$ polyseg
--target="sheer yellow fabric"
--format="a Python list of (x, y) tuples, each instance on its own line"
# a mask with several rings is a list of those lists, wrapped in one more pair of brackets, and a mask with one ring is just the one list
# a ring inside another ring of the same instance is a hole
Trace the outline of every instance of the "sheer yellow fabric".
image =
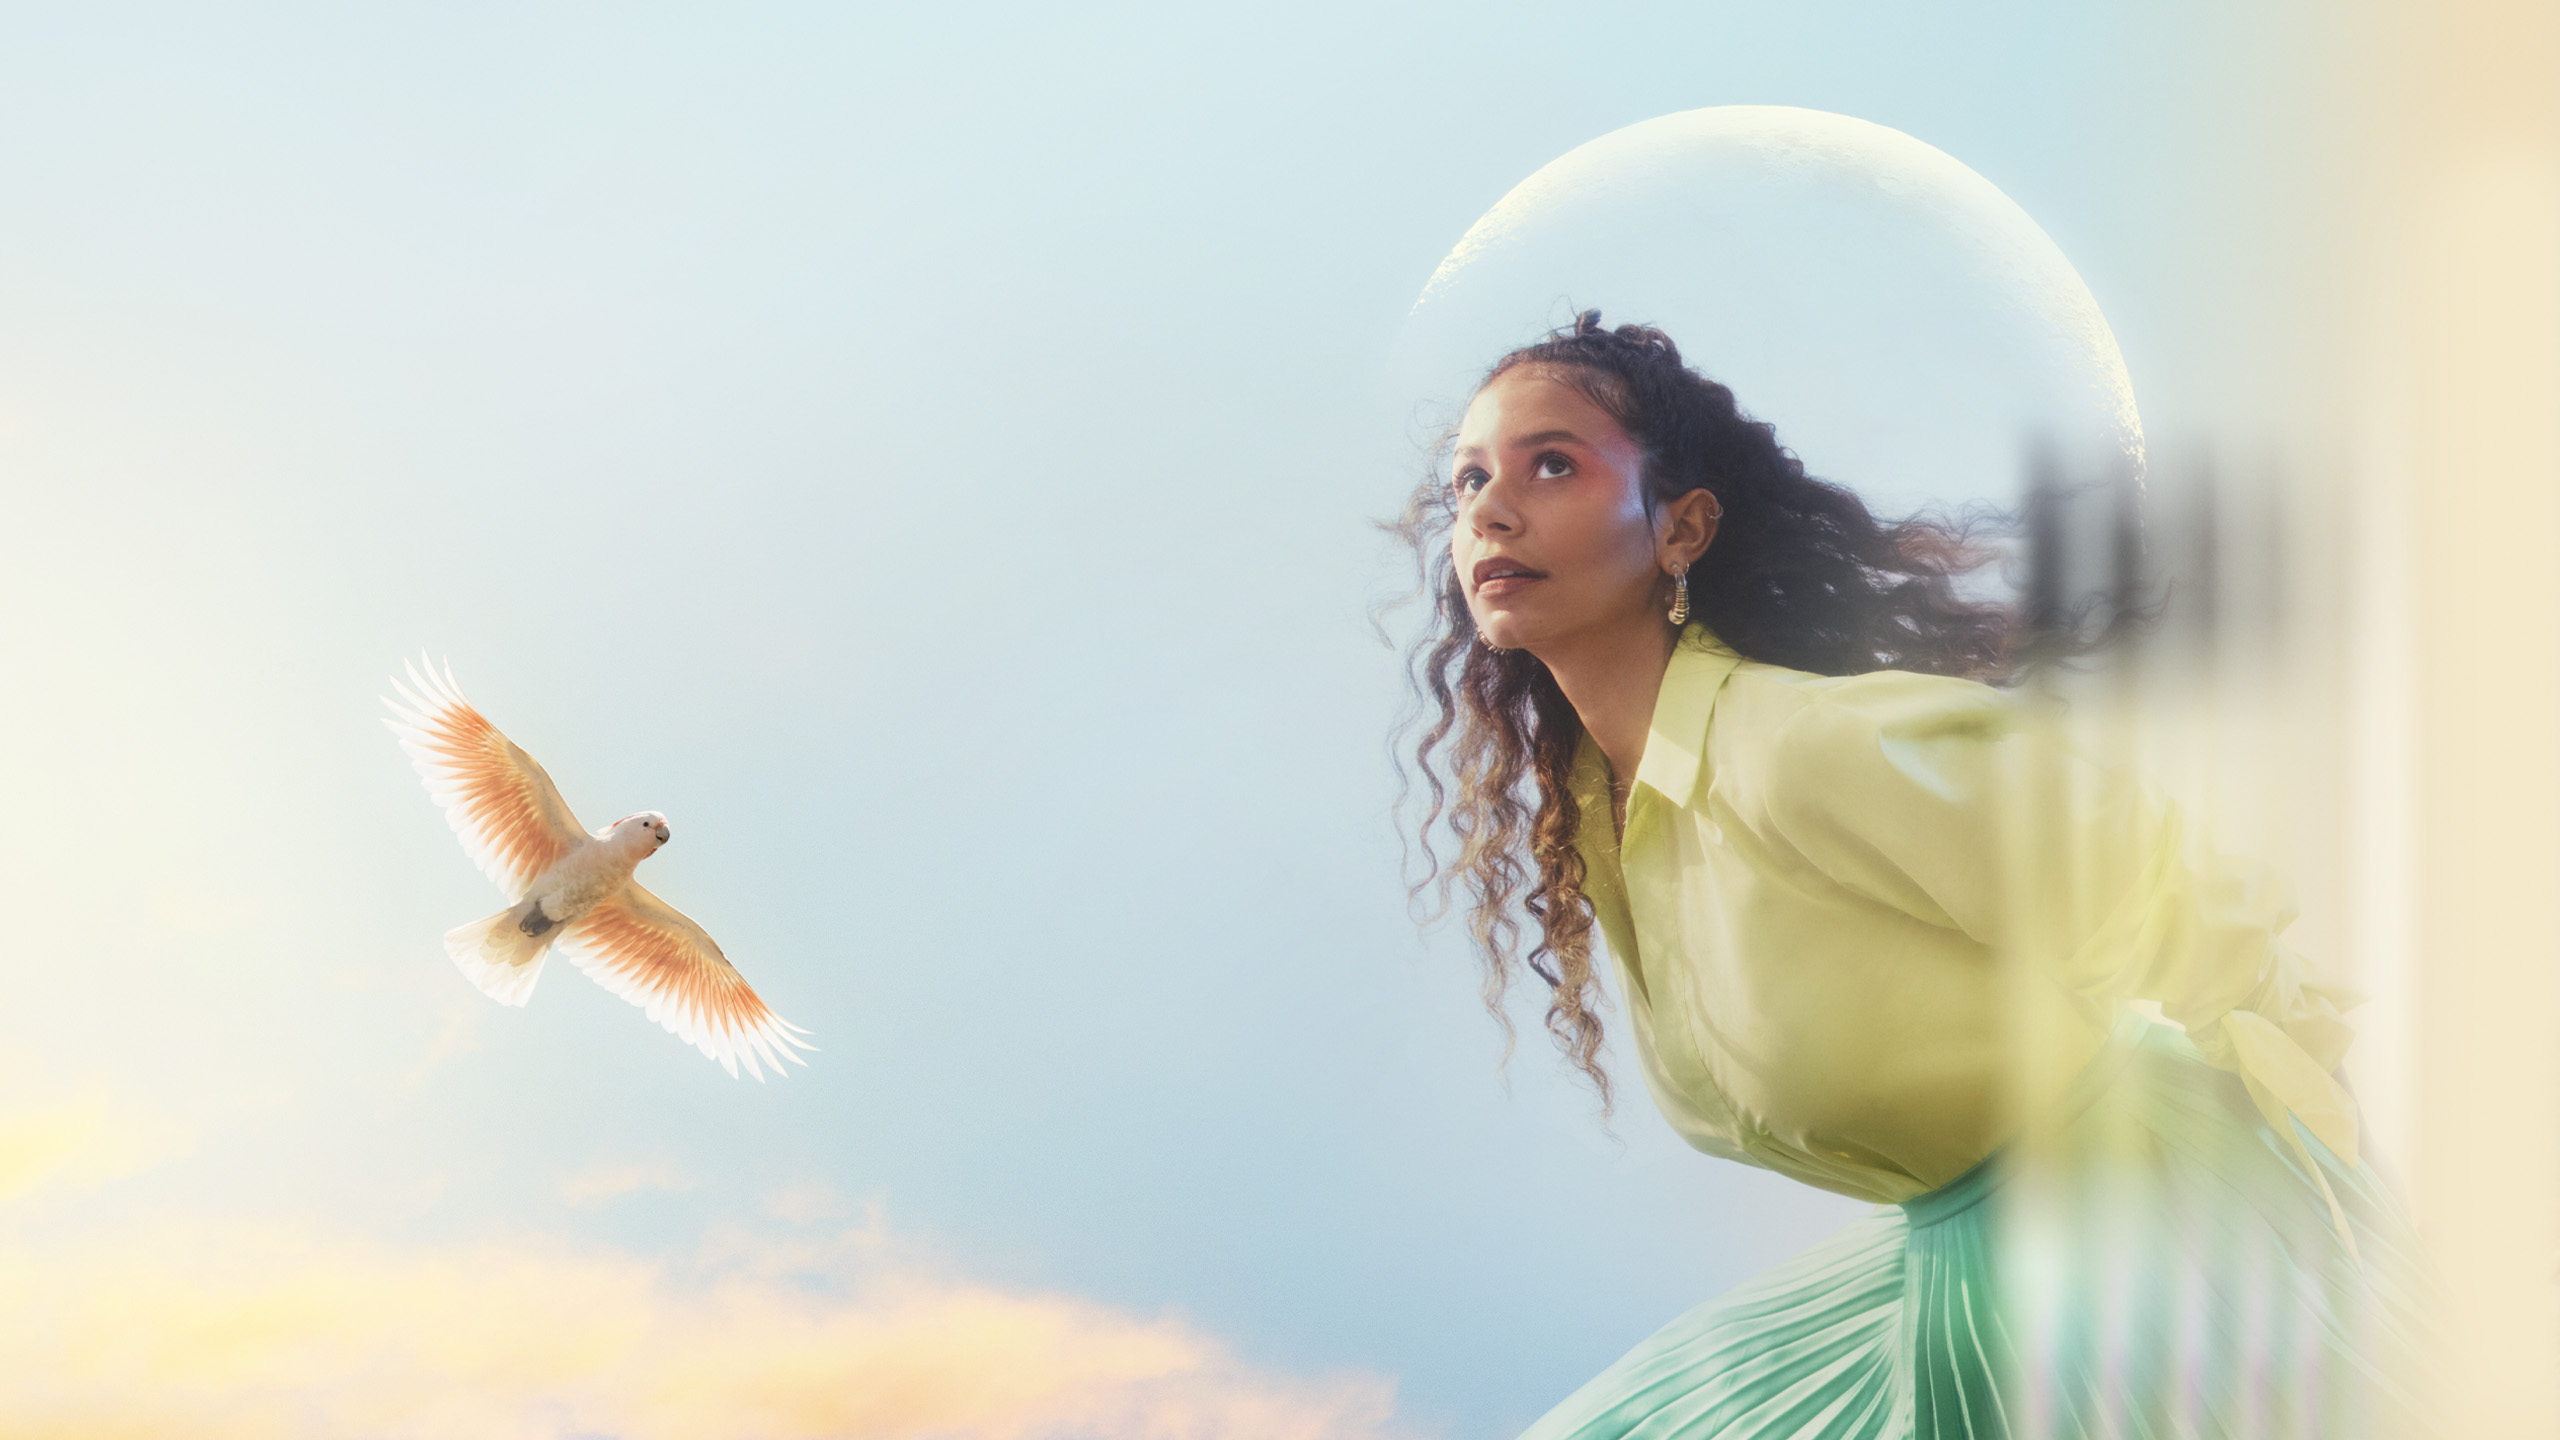
[(1986, 1156), (2099, 1049), (2122, 1001), (2154, 1000), (2215, 1066), (2238, 1074), (2277, 1134), (2293, 1136), (2289, 1113), (2350, 1167), (2358, 1151), (2354, 1107), (2330, 1077), (2349, 1041), (2339, 988), (2318, 983), (2279, 938), (2293, 912), (2269, 877), (2192, 844), (2176, 808), (2128, 776), (2075, 754), (2008, 695), (1971, 682), (1892, 671), (1830, 678), (1747, 661), (1693, 625), (1671, 658), (1619, 838), (1611, 817), (1608, 764), (1586, 737), (1574, 774), (1589, 895), (1624, 986), (1643, 1075), (1662, 1113), (1693, 1146), (1861, 1198), (1896, 1203), (1949, 1182)]

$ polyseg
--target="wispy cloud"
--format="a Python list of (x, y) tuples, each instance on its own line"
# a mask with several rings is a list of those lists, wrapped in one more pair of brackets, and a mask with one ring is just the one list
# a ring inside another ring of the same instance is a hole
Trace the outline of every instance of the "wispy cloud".
[(467, 999), (449, 998), (445, 1006), (444, 1021), (438, 1032), (404, 1079), (404, 1086), (413, 1091), (447, 1061), (459, 1054), (479, 1048), (489, 1007), (475, 995)]
[(565, 1203), (580, 1207), (599, 1205), (618, 1198), (646, 1191), (690, 1191), (698, 1182), (671, 1165), (659, 1160), (633, 1163), (599, 1163), (562, 1178), (558, 1192)]
[[(821, 1182), (811, 1182), (786, 1187), (768, 1195), (764, 1203), (765, 1212), (774, 1218), (797, 1224), (811, 1224), (837, 1218), (846, 1214), (849, 1207), (840, 1192)], [(872, 1217), (873, 1228), (878, 1228), (881, 1222), (875, 1207)]]

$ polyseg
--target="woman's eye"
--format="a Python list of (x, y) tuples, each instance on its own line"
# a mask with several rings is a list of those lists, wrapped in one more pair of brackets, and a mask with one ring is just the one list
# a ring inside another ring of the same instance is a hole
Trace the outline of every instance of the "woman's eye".
[(1539, 458), (1536, 473), (1541, 478), (1561, 478), (1572, 473), (1572, 465), (1568, 458), (1558, 453), (1551, 452)]
[(1473, 493), (1489, 480), (1487, 473), (1480, 469), (1471, 467), (1460, 472), (1454, 479), (1455, 488), (1462, 493)]

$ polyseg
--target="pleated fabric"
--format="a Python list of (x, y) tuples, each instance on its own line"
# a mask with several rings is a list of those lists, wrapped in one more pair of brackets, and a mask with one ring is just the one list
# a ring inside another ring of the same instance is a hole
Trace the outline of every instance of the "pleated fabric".
[(2348, 1167), (2302, 1132), (2345, 1216), (2344, 1231), (2294, 1145), (2268, 1127), (2237, 1078), (2207, 1065), (2180, 1031), (2128, 1014), (2065, 1108), (2069, 1122), (2033, 1148), (2008, 1147), (1946, 1186), (1857, 1222), (1812, 1250), (1668, 1324), (1530, 1428), (1522, 1440), (1804, 1440), (1997, 1440), (2416, 1436), (2429, 1433), (2420, 1391), (2434, 1337), (2406, 1213), (2369, 1166)]

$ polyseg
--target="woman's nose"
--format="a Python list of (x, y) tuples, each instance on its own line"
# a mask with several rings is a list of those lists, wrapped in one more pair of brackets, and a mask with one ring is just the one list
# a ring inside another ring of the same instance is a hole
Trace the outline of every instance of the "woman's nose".
[(1476, 533), (1509, 533), (1516, 528), (1517, 515), (1509, 508), (1508, 488), (1500, 478), (1488, 481), (1469, 498), (1465, 519)]

